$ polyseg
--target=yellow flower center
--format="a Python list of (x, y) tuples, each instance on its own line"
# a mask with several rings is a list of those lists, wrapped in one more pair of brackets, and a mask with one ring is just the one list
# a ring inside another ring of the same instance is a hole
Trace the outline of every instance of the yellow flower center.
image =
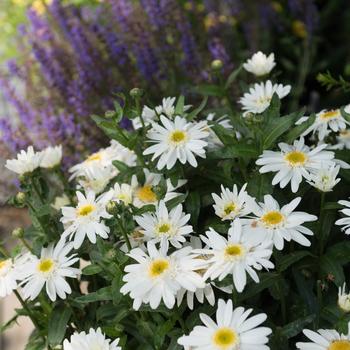
[(81, 216), (86, 216), (90, 214), (95, 208), (93, 205), (89, 204), (82, 206), (76, 211), (78, 211), (78, 215)]
[(239, 244), (229, 244), (225, 249), (225, 256), (227, 259), (231, 259), (231, 260), (241, 256), (244, 254), (244, 248)]
[(96, 153), (95, 153), (89, 156), (86, 160), (88, 162), (96, 161), (100, 161), (102, 158), (101, 154), (98, 152)]
[(169, 232), (171, 228), (170, 224), (166, 223), (165, 223), (158, 225), (158, 233), (161, 234), (165, 234), (169, 233)]
[(335, 110), (331, 110), (323, 113), (322, 112), (321, 119), (325, 119), (327, 120), (332, 118), (336, 118), (340, 116), (340, 114), (339, 109)]
[(176, 144), (179, 144), (186, 140), (186, 133), (184, 131), (178, 130), (174, 130), (170, 135), (170, 141)]
[(8, 265), (9, 259), (5, 260), (3, 260), (1, 261), (0, 259), (0, 271)]
[(146, 202), (147, 203), (152, 202), (150, 203), (156, 202), (157, 198), (156, 194), (153, 191), (151, 186), (149, 185), (145, 185), (137, 190), (137, 196), (142, 202)]
[(348, 340), (338, 340), (333, 342), (332, 342), (329, 347), (328, 350), (350, 350), (350, 341)]
[(294, 20), (292, 24), (292, 28), (293, 32), (297, 37), (302, 38), (302, 39), (307, 37), (307, 32), (306, 27), (304, 23), (298, 20)]
[(220, 328), (214, 333), (213, 337), (213, 341), (214, 345), (220, 349), (224, 350), (232, 348), (233, 345), (237, 344), (238, 340), (238, 336), (236, 332), (231, 329), (227, 327), (222, 327), (224, 328)]
[(280, 212), (276, 211), (271, 211), (269, 212), (268, 212), (261, 217), (261, 221), (263, 222), (265, 226), (270, 227), (276, 226), (277, 225), (284, 221), (284, 217)]
[(158, 277), (164, 273), (170, 266), (170, 264), (168, 260), (164, 259), (157, 259), (152, 262), (149, 268), (149, 273), (150, 277), (154, 278)]
[(341, 130), (340, 133), (341, 136), (344, 137), (350, 137), (350, 130)]
[(51, 272), (54, 266), (54, 261), (52, 259), (48, 258), (46, 259), (40, 260), (40, 262), (38, 264), (37, 268), (40, 272), (45, 273)]
[(236, 210), (236, 205), (232, 202), (230, 203), (226, 205), (225, 204), (224, 211), (227, 216), (228, 215)]
[(296, 167), (301, 166), (305, 164), (308, 158), (306, 154), (302, 152), (298, 151), (291, 151), (285, 155), (285, 159), (292, 167)]

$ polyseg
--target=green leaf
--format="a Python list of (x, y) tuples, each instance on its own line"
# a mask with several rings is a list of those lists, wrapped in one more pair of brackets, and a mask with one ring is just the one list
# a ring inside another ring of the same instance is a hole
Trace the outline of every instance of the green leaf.
[(186, 210), (191, 216), (190, 222), (196, 227), (197, 226), (197, 222), (200, 211), (201, 205), (201, 201), (200, 194), (196, 191), (192, 191), (194, 192), (190, 192), (187, 198), (185, 204)]
[(30, 336), (26, 345), (25, 350), (42, 350), (46, 349), (45, 339), (44, 337), (40, 335), (38, 330), (34, 330), (32, 334)]
[(223, 96), (223, 92), (222, 88), (217, 85), (212, 84), (204, 84), (198, 86), (191, 90), (195, 93), (200, 94), (206, 96), (214, 96), (219, 97)]
[(273, 188), (271, 178), (271, 174), (258, 174), (248, 181), (248, 184), (247, 189), (250, 194), (258, 199), (258, 200), (262, 200), (264, 195), (273, 193)]
[(247, 159), (248, 158), (256, 158), (260, 155), (258, 151), (254, 145), (238, 144), (236, 145), (223, 147), (215, 150), (209, 151), (207, 155), (208, 159), (224, 159), (243, 158)]
[(344, 282), (345, 278), (343, 269), (341, 265), (338, 260), (337, 260), (333, 257), (331, 255), (327, 254), (327, 255), (322, 256), (320, 260), (320, 268), (324, 275), (326, 276), (330, 275), (334, 276), (334, 282), (337, 286), (341, 286)]
[(288, 132), (285, 138), (285, 142), (290, 143), (291, 143), (298, 138), (299, 138), (302, 133), (313, 124), (316, 118), (316, 116), (314, 113), (310, 115), (310, 116), (306, 121), (299, 125), (290, 130), (292, 131)]
[(298, 252), (294, 252), (287, 255), (283, 255), (278, 262), (278, 271), (282, 272), (283, 271), (287, 269), (290, 266), (307, 256), (311, 256), (315, 257), (308, 251), (296, 251)]
[(205, 107), (207, 103), (208, 98), (209, 97), (205, 96), (202, 101), (200, 105), (195, 109), (188, 114), (186, 119), (190, 121), (192, 121)]
[(312, 314), (298, 319), (286, 325), (282, 328), (281, 333), (288, 339), (293, 337), (301, 333), (301, 332), (304, 328), (315, 320), (316, 316), (316, 314)]
[(89, 303), (99, 301), (106, 301), (113, 300), (112, 289), (111, 285), (110, 287), (106, 287), (102, 288), (95, 292), (79, 297), (75, 299), (78, 303)]
[(350, 242), (348, 241), (344, 241), (337, 243), (332, 246), (328, 249), (326, 255), (331, 256), (333, 260), (337, 261), (339, 264), (344, 265), (349, 263), (350, 261), (350, 253), (349, 255), (350, 249)]
[(181, 95), (178, 99), (176, 104), (175, 109), (174, 115), (183, 115), (184, 111), (184, 103), (185, 99), (183, 95)]
[(57, 345), (61, 343), (64, 338), (67, 326), (68, 323), (72, 314), (72, 308), (62, 305), (57, 306), (59, 307), (55, 307), (51, 314), (48, 326), (48, 340), (51, 345)]
[(94, 275), (99, 273), (103, 270), (102, 269), (99, 265), (95, 265), (93, 264), (88, 266), (87, 266), (82, 270), (82, 274), (85, 275)]
[(341, 114), (344, 118), (346, 120), (349, 122), (350, 122), (350, 114), (349, 114), (345, 112), (345, 107), (347, 106), (342, 107), (340, 108)]
[(225, 84), (225, 89), (228, 89), (236, 79), (241, 71), (243, 66), (244, 65), (242, 65), (238, 67), (238, 68), (231, 72)]
[(113, 160), (115, 161), (112, 161), (113, 166), (114, 166), (121, 172), (126, 172), (131, 170), (131, 168), (123, 162), (122, 162), (118, 160)]
[(20, 316), (16, 314), (16, 315), (6, 322), (0, 325), (0, 334), (2, 333), (13, 326), (16, 322), (18, 317)]
[(123, 296), (120, 292), (120, 290), (123, 284), (122, 277), (123, 279), (123, 276), (120, 270), (117, 270), (116, 272), (116, 276), (113, 280), (112, 285), (112, 291), (113, 303), (116, 307), (121, 301)]
[(268, 123), (271, 121), (276, 120), (280, 118), (280, 114), (281, 102), (277, 94), (278, 93), (274, 93), (271, 100), (269, 107), (262, 113), (263, 120), (264, 120)]
[(211, 125), (211, 128), (215, 133), (220, 140), (224, 145), (231, 145), (234, 143), (236, 143), (235, 136), (233, 131), (225, 128), (221, 125), (217, 123)]

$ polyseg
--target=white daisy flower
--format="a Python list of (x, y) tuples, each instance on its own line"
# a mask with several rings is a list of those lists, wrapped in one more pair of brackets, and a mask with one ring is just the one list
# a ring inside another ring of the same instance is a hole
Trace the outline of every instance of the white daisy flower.
[(341, 166), (337, 165), (334, 164), (327, 167), (323, 167), (315, 173), (311, 174), (310, 181), (307, 181), (310, 185), (314, 187), (323, 192), (328, 192), (332, 191), (335, 186), (341, 179), (336, 177), (338, 174)]
[(31, 258), (31, 254), (27, 253), (22, 255), (17, 256), (14, 260), (11, 258), (4, 259), (0, 259), (0, 298), (6, 297), (11, 294), (13, 290), (17, 289), (18, 285), (18, 281), (19, 281), (26, 277), (28, 272), (27, 273), (26, 265), (30, 262)]
[(126, 275), (124, 275), (123, 280), (126, 284), (120, 290), (122, 294), (130, 294), (131, 299), (134, 299), (133, 308), (138, 311), (142, 303), (149, 304), (152, 309), (156, 309), (162, 300), (168, 309), (174, 308), (176, 294), (182, 288), (195, 292), (196, 288), (204, 288), (204, 283), (202, 277), (193, 270), (198, 269), (198, 265), (201, 263), (199, 259), (195, 259), (190, 255), (192, 248), (188, 247), (180, 249), (169, 255), (167, 253), (168, 248), (165, 244), (157, 251), (154, 242), (147, 242), (147, 253), (139, 248), (133, 249), (128, 255), (136, 261), (136, 264), (127, 265), (125, 268)]
[(337, 148), (340, 149), (350, 149), (350, 129), (342, 129), (344, 130), (340, 130), (337, 136)]
[(33, 256), (31, 262), (27, 264), (23, 267), (28, 271), (28, 276), (23, 281), (23, 291), (24, 297), (33, 300), (38, 296), (44, 286), (46, 286), (46, 291), (51, 301), (55, 301), (58, 295), (61, 299), (65, 299), (67, 294), (70, 294), (72, 291), (70, 286), (65, 279), (66, 277), (73, 278), (78, 278), (81, 269), (70, 267), (80, 259), (74, 254), (67, 256), (73, 248), (73, 243), (66, 243), (62, 238), (55, 247), (52, 243), (46, 248), (42, 248), (40, 258)]
[(183, 164), (187, 163), (196, 168), (198, 164), (195, 155), (205, 159), (205, 147), (207, 146), (207, 142), (202, 140), (209, 136), (209, 132), (206, 129), (208, 124), (204, 121), (196, 123), (188, 122), (184, 117), (176, 116), (173, 122), (162, 115), (160, 118), (163, 125), (153, 124), (153, 128), (148, 132), (148, 138), (155, 144), (147, 148), (143, 154), (146, 155), (153, 154), (152, 160), (159, 159), (156, 167), (160, 170), (166, 166), (167, 169), (172, 169), (178, 159)]
[(112, 140), (110, 146), (90, 155), (86, 160), (81, 163), (77, 164), (68, 170), (72, 173), (70, 179), (82, 176), (83, 178), (87, 174), (93, 175), (96, 170), (101, 168), (110, 167), (114, 172), (114, 176), (118, 175), (118, 170), (112, 164), (113, 161), (116, 160), (124, 162), (127, 166), (134, 166), (136, 163), (136, 156), (134, 152), (128, 149), (114, 140)]
[[(335, 110), (323, 110), (316, 115), (316, 118), (313, 124), (303, 132), (302, 136), (308, 135), (310, 133), (317, 134), (320, 141), (323, 141), (324, 139), (329, 133), (331, 131), (337, 132), (346, 128), (350, 123), (345, 120), (345, 118), (341, 114), (340, 108)], [(307, 121), (310, 117), (301, 117), (296, 123), (297, 125)]]
[(246, 284), (247, 280), (246, 273), (248, 273), (255, 282), (259, 283), (259, 278), (255, 270), (260, 270), (263, 268), (269, 269), (274, 267), (273, 263), (269, 261), (272, 251), (271, 246), (271, 242), (267, 240), (263, 241), (259, 240), (255, 237), (249, 231), (242, 228), (240, 219), (235, 219), (228, 232), (228, 238), (226, 239), (211, 228), (206, 232), (206, 236), (200, 236), (210, 249), (202, 249), (194, 250), (194, 253), (204, 254), (209, 256), (206, 260), (202, 260), (203, 264), (201, 267), (208, 268), (203, 277), (205, 281), (208, 277), (212, 280), (218, 279), (220, 282), (228, 275), (232, 274), (234, 286), (238, 292), (242, 292)]
[(268, 56), (263, 53), (260, 51), (256, 53), (251, 57), (251, 58), (247, 60), (247, 62), (243, 64), (243, 68), (247, 71), (259, 77), (269, 74), (275, 66), (275, 64), (276, 66), (274, 53), (272, 53)]
[(20, 175), (27, 173), (31, 173), (40, 166), (41, 158), (42, 156), (40, 152), (35, 152), (33, 146), (29, 146), (26, 151), (22, 150), (17, 154), (17, 158), (6, 161), (5, 167), (14, 172)]
[(112, 189), (102, 195), (103, 201), (107, 202), (110, 201), (114, 201), (118, 203), (123, 203), (127, 206), (133, 202), (133, 188), (131, 185), (124, 183), (120, 184), (116, 183)]
[(79, 177), (78, 182), (79, 185), (77, 187), (80, 189), (84, 189), (85, 192), (92, 191), (98, 194), (102, 192), (106, 187), (110, 181), (116, 174), (116, 167), (106, 166), (108, 167), (95, 168), (93, 172), (87, 172), (84, 177)]
[(51, 203), (51, 207), (58, 211), (60, 211), (63, 206), (66, 206), (70, 204), (70, 200), (68, 196), (65, 194), (60, 195), (62, 196), (56, 196), (52, 204)]
[(45, 149), (41, 152), (41, 156), (40, 167), (45, 168), (53, 168), (59, 165), (61, 161), (62, 157), (62, 145), (60, 145), (54, 147), (50, 146)]
[(345, 215), (345, 217), (337, 220), (335, 223), (336, 225), (343, 226), (342, 230), (345, 231), (345, 234), (350, 234), (350, 201), (342, 200), (341, 199), (338, 203), (344, 206), (345, 206), (345, 208), (339, 211)]
[(329, 151), (325, 151), (327, 144), (320, 145), (311, 150), (309, 147), (304, 144), (304, 138), (294, 141), (293, 145), (289, 145), (285, 143), (279, 143), (278, 145), (281, 151), (274, 152), (276, 151), (265, 150), (256, 162), (256, 164), (263, 166), (259, 169), (259, 173), (277, 172), (272, 181), (272, 185), (276, 185), (279, 183), (281, 188), (284, 188), (291, 181), (291, 188), (293, 193), (297, 192), (303, 177), (309, 181), (311, 178), (310, 174), (317, 171), (323, 167), (327, 166), (331, 166), (335, 163), (334, 156), (334, 152)]
[[(132, 119), (133, 128), (136, 130), (142, 128), (143, 126), (142, 121), (143, 119), (143, 121), (145, 125), (146, 126), (150, 125), (152, 122), (156, 120), (157, 116), (155, 110), (145, 105), (142, 110), (140, 118), (139, 116), (135, 118)], [(141, 117), (142, 119), (141, 121)]]
[[(162, 179), (162, 175), (150, 172), (146, 167), (144, 170), (145, 181), (141, 185), (138, 181), (136, 175), (132, 175), (131, 185), (134, 192), (133, 205), (137, 207), (141, 207), (145, 205), (152, 204), (157, 204), (158, 200), (157, 196), (153, 189), (153, 187), (158, 185)], [(166, 193), (164, 197), (165, 202), (177, 197), (180, 193), (173, 192), (178, 188), (185, 184), (188, 181), (184, 180), (179, 180), (175, 188), (172, 184), (170, 179), (166, 179)]]
[(96, 235), (106, 239), (110, 231), (109, 227), (105, 225), (104, 220), (112, 217), (106, 210), (106, 201), (101, 197), (95, 199), (95, 193), (91, 191), (87, 193), (86, 197), (80, 192), (76, 192), (78, 203), (76, 207), (62, 207), (62, 214), (63, 216), (60, 221), (64, 224), (65, 230), (62, 235), (62, 237), (69, 237), (70, 240), (74, 239), (74, 248), (77, 249), (82, 245), (86, 235), (87, 235), (90, 242), (94, 244), (96, 243)]
[(343, 310), (345, 312), (350, 312), (350, 294), (348, 293), (346, 293), (346, 283), (344, 283), (342, 287), (339, 287), (338, 296), (338, 304), (339, 308)]
[(317, 216), (308, 214), (304, 212), (294, 211), (301, 201), (301, 197), (296, 198), (281, 208), (277, 201), (270, 195), (264, 195), (264, 203), (251, 202), (251, 210), (257, 218), (249, 219), (244, 219), (244, 225), (248, 224), (251, 234), (263, 237), (273, 242), (274, 246), (279, 250), (282, 250), (284, 246), (284, 240), (289, 241), (293, 240), (304, 246), (311, 246), (311, 242), (304, 235), (313, 235), (312, 231), (302, 225), (306, 222), (311, 222), (317, 220)]
[(316, 332), (306, 329), (303, 330), (304, 335), (312, 341), (310, 342), (298, 342), (296, 345), (297, 349), (306, 350), (350, 350), (350, 322), (348, 325), (349, 331), (348, 329), (348, 334), (339, 334), (336, 330), (332, 329), (320, 329)]
[[(134, 230), (134, 231), (127, 235), (132, 249), (135, 248), (140, 248), (145, 251), (146, 249), (145, 245), (144, 245), (147, 241), (147, 239), (143, 233), (141, 227), (137, 226)], [(128, 253), (129, 251), (128, 247), (124, 239), (122, 237), (122, 242), (123, 242), (119, 249), (125, 253)]]
[(280, 99), (281, 99), (288, 95), (291, 89), (291, 85), (284, 86), (281, 84), (276, 84), (272, 85), (272, 83), (269, 79), (267, 82), (258, 84), (257, 83), (249, 89), (249, 93), (245, 93), (242, 98), (240, 98), (239, 102), (243, 107), (241, 108), (245, 111), (244, 114), (251, 113), (258, 114), (264, 112), (269, 106), (274, 93), (276, 93)]
[(264, 327), (259, 327), (267, 318), (267, 314), (259, 314), (249, 317), (253, 309), (246, 310), (242, 307), (233, 308), (232, 301), (230, 300), (226, 302), (219, 298), (216, 314), (216, 322), (206, 314), (201, 313), (200, 318), (205, 326), (196, 326), (188, 336), (184, 335), (178, 339), (178, 343), (186, 349), (197, 350), (269, 350), (270, 348), (266, 345), (268, 342), (268, 337), (272, 332), (271, 328)]
[[(230, 120), (228, 119), (226, 115), (223, 116), (217, 119), (215, 119), (215, 113), (209, 113), (206, 119), (210, 124), (210, 122), (218, 124), (223, 127), (227, 130), (233, 130), (233, 127)], [(222, 142), (213, 130), (208, 126), (209, 135), (207, 139), (208, 144), (208, 148), (216, 148), (224, 146)], [(236, 131), (232, 131), (238, 140), (241, 136), (240, 133)]]
[(183, 212), (183, 208), (181, 204), (178, 205), (169, 212), (163, 200), (161, 200), (158, 205), (155, 213), (146, 213), (140, 216), (136, 216), (134, 219), (141, 228), (141, 231), (145, 236), (149, 240), (163, 244), (167, 241), (177, 248), (181, 248), (182, 245), (186, 240), (185, 236), (193, 232), (192, 226), (187, 224), (190, 219), (190, 214), (186, 214)]
[(213, 206), (216, 214), (218, 216), (223, 220), (233, 220), (237, 217), (245, 216), (250, 213), (248, 203), (254, 199), (250, 196), (249, 196), (245, 189), (246, 189), (247, 184), (244, 184), (239, 192), (237, 187), (238, 186), (234, 185), (232, 191), (222, 185), (221, 186), (221, 192), (220, 196), (214, 193), (211, 193), (215, 203)]
[(88, 333), (82, 332), (76, 332), (71, 336), (70, 340), (65, 339), (63, 343), (63, 350), (78, 350), (76, 349), (83, 350), (121, 350), (121, 347), (118, 346), (119, 338), (118, 338), (113, 341), (105, 337), (100, 328), (95, 330), (91, 327)]

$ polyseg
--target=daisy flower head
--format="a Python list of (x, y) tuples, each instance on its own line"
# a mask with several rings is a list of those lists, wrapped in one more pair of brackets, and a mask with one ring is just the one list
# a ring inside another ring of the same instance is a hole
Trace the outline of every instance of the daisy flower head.
[(332, 191), (335, 186), (340, 180), (340, 178), (337, 178), (340, 169), (340, 165), (333, 164), (327, 167), (323, 167), (316, 172), (311, 174), (310, 181), (307, 181), (310, 185), (316, 188), (322, 192), (328, 192)]
[(100, 328), (96, 330), (91, 327), (88, 333), (84, 332), (79, 332), (81, 333), (76, 332), (71, 336), (70, 340), (65, 339), (63, 343), (63, 350), (78, 350), (76, 349), (83, 350), (121, 350), (121, 347), (118, 346), (119, 338), (112, 341), (105, 336), (102, 332)]
[(98, 194), (102, 192), (106, 187), (112, 178), (116, 175), (115, 168), (110, 166), (105, 167), (100, 168), (96, 167), (93, 172), (87, 172), (84, 177), (78, 177), (78, 184), (77, 188), (82, 189), (86, 192), (88, 191), (92, 191)]
[(304, 235), (313, 235), (312, 231), (304, 226), (302, 225), (306, 222), (311, 222), (317, 220), (317, 216), (308, 214), (304, 212), (294, 211), (301, 201), (301, 197), (296, 198), (281, 208), (278, 202), (270, 195), (265, 195), (263, 203), (252, 202), (251, 211), (257, 218), (244, 220), (244, 224), (248, 226), (251, 234), (265, 238), (273, 242), (273, 244), (278, 250), (282, 250), (284, 246), (284, 241), (290, 241), (292, 240), (304, 246), (310, 246), (311, 242)]
[(196, 122), (188, 122), (185, 118), (178, 116), (172, 121), (162, 115), (160, 118), (162, 125), (156, 124), (154, 123), (152, 128), (148, 133), (148, 137), (151, 142), (155, 143), (144, 151), (143, 155), (148, 155), (153, 154), (152, 161), (158, 158), (157, 168), (160, 170), (166, 167), (169, 171), (175, 164), (178, 161), (183, 164), (187, 163), (196, 168), (198, 164), (195, 155), (205, 159), (205, 147), (207, 146), (207, 142), (203, 140), (209, 136), (208, 126), (205, 121), (194, 123)]
[(96, 235), (106, 239), (110, 231), (109, 227), (106, 226), (104, 220), (112, 217), (106, 210), (106, 202), (103, 197), (95, 198), (95, 193), (91, 191), (85, 196), (80, 192), (76, 192), (78, 203), (76, 207), (62, 207), (62, 217), (60, 221), (64, 224), (65, 230), (62, 235), (63, 239), (67, 237), (74, 242), (74, 248), (76, 249), (80, 248), (86, 236), (87, 236), (90, 242), (94, 244), (96, 243)]
[(122, 203), (127, 206), (131, 204), (133, 201), (133, 187), (130, 185), (126, 183), (121, 183), (123, 184), (116, 183), (112, 189), (102, 195), (101, 196), (104, 202), (113, 201), (117, 202), (118, 203)]
[(114, 176), (118, 175), (118, 171), (112, 164), (113, 161), (116, 160), (124, 162), (127, 166), (134, 166), (136, 163), (136, 157), (135, 153), (114, 140), (112, 140), (110, 146), (106, 148), (102, 149), (90, 155), (81, 163), (75, 165), (68, 170), (72, 173), (71, 179), (82, 176), (83, 178), (87, 174), (91, 175), (98, 169), (109, 167), (114, 171)]
[(342, 129), (344, 130), (340, 130), (336, 138), (337, 140), (337, 148), (342, 149), (350, 149), (350, 129)]
[(339, 287), (338, 296), (338, 304), (339, 308), (345, 312), (350, 312), (350, 294), (348, 293), (346, 293), (346, 283), (344, 283), (342, 287)]
[(55, 209), (56, 211), (60, 211), (63, 206), (66, 206), (70, 204), (70, 200), (68, 196), (65, 194), (60, 195), (62, 196), (57, 196), (55, 197), (53, 202), (51, 205), (51, 207)]
[(147, 253), (140, 248), (132, 249), (128, 255), (137, 262), (134, 264), (128, 265), (124, 268), (126, 273), (123, 278), (125, 284), (120, 290), (123, 295), (129, 294), (134, 301), (133, 306), (135, 310), (139, 309), (142, 303), (149, 304), (152, 309), (156, 309), (162, 300), (168, 309), (174, 308), (177, 292), (182, 288), (195, 292), (197, 288), (203, 288), (205, 285), (201, 276), (196, 271), (201, 261), (192, 257), (191, 253), (192, 247), (187, 247), (177, 250), (168, 256), (168, 247), (165, 243), (158, 251), (153, 241), (147, 242)]
[(267, 315), (262, 313), (249, 317), (254, 309), (245, 309), (242, 307), (233, 308), (232, 301), (230, 300), (226, 302), (219, 298), (216, 314), (216, 322), (206, 314), (201, 313), (200, 318), (204, 326), (195, 326), (188, 336), (184, 335), (178, 339), (178, 343), (187, 349), (196, 350), (237, 350), (241, 349), (258, 350), (269, 350), (268, 344), (268, 336), (273, 332), (270, 328), (259, 326), (267, 319)]
[(263, 113), (270, 105), (273, 95), (276, 93), (280, 99), (281, 99), (288, 95), (291, 89), (290, 85), (283, 86), (282, 84), (273, 84), (269, 79), (267, 82), (258, 84), (257, 83), (249, 89), (249, 92), (244, 94), (242, 98), (240, 98), (239, 102), (242, 106), (245, 115), (249, 113), (258, 114)]
[[(340, 109), (333, 110), (323, 110), (316, 115), (316, 118), (313, 124), (303, 132), (302, 137), (311, 133), (313, 134), (317, 134), (320, 141), (323, 141), (326, 136), (332, 131), (337, 132), (344, 129), (350, 124), (342, 115)], [(310, 117), (301, 117), (296, 123), (297, 125), (307, 121)]]
[(32, 172), (40, 166), (42, 155), (40, 152), (35, 152), (33, 146), (29, 146), (26, 151), (22, 149), (17, 155), (17, 159), (11, 159), (6, 161), (5, 167), (10, 170), (20, 175)]
[(186, 240), (185, 236), (193, 232), (192, 226), (187, 224), (190, 219), (190, 214), (186, 214), (183, 212), (183, 208), (181, 204), (178, 205), (169, 212), (166, 206), (164, 200), (161, 200), (158, 205), (155, 213), (146, 213), (140, 216), (134, 217), (137, 224), (141, 227), (141, 231), (147, 239), (156, 242), (161, 242), (161, 244), (168, 242), (177, 248), (181, 248), (182, 245)]
[(227, 275), (232, 275), (235, 288), (238, 292), (242, 292), (247, 282), (247, 273), (258, 284), (259, 278), (255, 270), (260, 270), (263, 268), (269, 269), (274, 267), (273, 263), (269, 260), (272, 253), (271, 242), (267, 240), (261, 241), (252, 236), (250, 232), (242, 227), (240, 219), (235, 219), (228, 232), (228, 238), (226, 239), (211, 228), (206, 232), (206, 236), (202, 236), (202, 239), (206, 244), (208, 248), (196, 250), (193, 252), (208, 255), (207, 259), (203, 261), (202, 267), (207, 268), (203, 276), (204, 280), (209, 278), (213, 280), (217, 279), (221, 282)]
[(23, 267), (28, 270), (28, 276), (23, 281), (23, 291), (24, 297), (34, 300), (39, 294), (45, 285), (46, 289), (46, 292), (52, 302), (58, 297), (65, 300), (67, 294), (72, 292), (70, 285), (67, 283), (66, 278), (77, 278), (80, 274), (80, 269), (72, 267), (79, 259), (76, 254), (68, 255), (73, 248), (73, 243), (66, 243), (64, 239), (61, 239), (55, 247), (52, 243), (46, 248), (42, 248), (40, 258), (33, 256), (30, 263)]
[(302, 179), (310, 180), (312, 172), (316, 172), (323, 167), (331, 166), (335, 163), (334, 156), (334, 152), (326, 151), (327, 144), (320, 145), (311, 150), (310, 148), (304, 144), (304, 138), (294, 141), (293, 145), (289, 145), (285, 143), (279, 143), (278, 145), (281, 151), (275, 151), (265, 150), (256, 162), (256, 164), (262, 166), (259, 170), (260, 173), (277, 172), (272, 181), (272, 185), (280, 184), (280, 188), (284, 188), (290, 181), (293, 194), (298, 191)]
[(345, 215), (345, 217), (337, 220), (335, 223), (336, 225), (343, 226), (342, 229), (343, 230), (345, 234), (349, 235), (350, 233), (350, 201), (342, 200), (341, 199), (338, 203), (344, 206), (345, 208), (339, 211)]
[(243, 64), (243, 67), (246, 71), (251, 73), (258, 77), (260, 77), (269, 74), (275, 66), (275, 64), (276, 66), (274, 53), (272, 53), (268, 56), (263, 53), (260, 51), (256, 53), (251, 57), (251, 58), (247, 60), (247, 62)]
[(53, 168), (59, 165), (61, 161), (62, 157), (62, 145), (60, 145), (54, 147), (50, 146), (45, 149), (41, 152), (41, 156), (40, 167), (45, 168)]
[(303, 330), (304, 335), (312, 342), (298, 342), (296, 345), (297, 349), (306, 350), (350, 350), (350, 322), (348, 325), (348, 334), (339, 334), (336, 330), (332, 329), (319, 329), (317, 332), (306, 329)]
[(238, 185), (234, 185), (232, 191), (228, 188), (226, 188), (221, 184), (221, 192), (220, 196), (214, 193), (211, 193), (215, 203), (213, 206), (216, 214), (218, 216), (223, 220), (233, 220), (237, 217), (245, 216), (250, 213), (248, 203), (253, 200), (246, 191), (247, 184), (244, 184), (239, 192), (237, 186)]

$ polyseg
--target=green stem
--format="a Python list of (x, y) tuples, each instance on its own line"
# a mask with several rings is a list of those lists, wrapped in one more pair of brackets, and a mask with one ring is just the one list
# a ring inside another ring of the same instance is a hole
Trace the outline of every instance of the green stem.
[(319, 236), (319, 255), (322, 256), (324, 249), (325, 237), (323, 237), (322, 232), (323, 223), (324, 209), (326, 194), (325, 192), (321, 192), (320, 208), (319, 219), (319, 228), (318, 232)]
[(24, 237), (19, 237), (20, 240), (23, 244), (28, 250), (30, 252), (33, 254), (33, 250), (31, 246), (29, 244), (25, 239)]
[(39, 300), (42, 307), (46, 315), (49, 316), (51, 314), (52, 308), (50, 304), (46, 301), (45, 297), (41, 294), (39, 297)]
[(128, 235), (122, 223), (121, 224), (121, 220), (117, 220), (118, 224), (119, 227), (123, 235), (126, 242), (127, 248), (128, 246), (128, 251), (130, 252), (131, 248), (132, 250), (131, 244), (129, 240)]
[(40, 328), (39, 324), (31, 312), (31, 311), (26, 303), (22, 298), (19, 293), (15, 290), (14, 289), (14, 293), (21, 304), (23, 308), (24, 309), (25, 309), (34, 326), (39, 330)]
[(41, 203), (44, 204), (44, 202), (42, 198), (41, 197), (39, 189), (34, 179), (32, 179), (31, 183), (35, 193)]

